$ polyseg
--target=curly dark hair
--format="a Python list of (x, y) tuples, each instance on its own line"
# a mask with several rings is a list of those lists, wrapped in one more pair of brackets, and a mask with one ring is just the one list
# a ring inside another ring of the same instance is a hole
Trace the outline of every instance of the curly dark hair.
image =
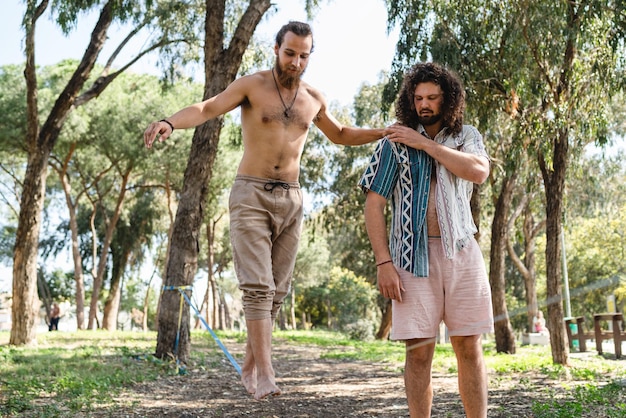
[[(296, 35), (302, 37), (310, 36), (313, 37), (312, 30), (309, 24), (303, 22), (295, 21), (291, 21), (281, 27), (276, 36), (276, 43), (279, 47), (283, 44), (284, 37), (287, 32), (292, 32)], [(313, 52), (313, 42), (312, 44), (310, 52)]]
[(465, 94), (462, 82), (456, 73), (437, 63), (417, 63), (405, 75), (396, 103), (396, 118), (399, 123), (415, 129), (419, 124), (414, 102), (414, 93), (418, 84), (426, 82), (432, 82), (440, 86), (443, 92), (442, 119), (442, 126), (448, 128), (450, 134), (457, 134), (461, 132), (463, 124), (463, 116), (465, 108)]

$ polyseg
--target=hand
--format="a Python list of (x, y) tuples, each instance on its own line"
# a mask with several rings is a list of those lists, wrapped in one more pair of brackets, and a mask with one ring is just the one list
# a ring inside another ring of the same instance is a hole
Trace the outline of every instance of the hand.
[(162, 142), (170, 136), (172, 132), (171, 126), (166, 123), (161, 121), (155, 121), (150, 124), (144, 132), (144, 143), (147, 148), (151, 148), (158, 135), (159, 135), (159, 142)]
[(402, 303), (402, 294), (405, 290), (402, 285), (400, 278), (395, 268), (391, 262), (378, 267), (378, 288), (382, 296)]
[(416, 149), (423, 149), (429, 139), (412, 128), (399, 124), (395, 124), (385, 128), (385, 136), (392, 142), (401, 143)]

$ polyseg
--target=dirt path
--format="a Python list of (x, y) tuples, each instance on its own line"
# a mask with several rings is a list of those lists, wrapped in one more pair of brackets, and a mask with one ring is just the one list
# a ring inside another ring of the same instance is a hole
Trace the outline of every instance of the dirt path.
[[(212, 358), (210, 370), (192, 369), (184, 376), (170, 376), (151, 383), (138, 385), (121, 396), (114, 407), (92, 411), (86, 417), (173, 417), (180, 418), (213, 417), (293, 418), (402, 417), (408, 417), (403, 381), (398, 365), (364, 363), (322, 359), (323, 349), (318, 347), (307, 347), (292, 345), (280, 341), (275, 345), (274, 352), (277, 381), (284, 394), (265, 401), (255, 401), (245, 392), (233, 367), (223, 355)], [(566, 396), (575, 382), (569, 381), (567, 386), (547, 380), (542, 376), (516, 375), (502, 376), (490, 371), (489, 417), (532, 417), (531, 407), (533, 401), (551, 399)], [(435, 398), (431, 417), (464, 417), (455, 374), (434, 374), (433, 379)], [(244, 345), (229, 341), (227, 345), (235, 358), (242, 358)]]

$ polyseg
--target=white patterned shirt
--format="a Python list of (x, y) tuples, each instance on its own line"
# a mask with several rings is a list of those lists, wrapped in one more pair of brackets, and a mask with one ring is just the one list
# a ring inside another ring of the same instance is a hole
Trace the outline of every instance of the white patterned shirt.
[[(471, 214), (470, 201), (474, 183), (457, 177), (423, 151), (414, 149), (403, 144), (390, 142), (385, 138), (378, 143), (369, 165), (358, 183), (364, 191), (374, 191), (387, 199), (391, 199), (392, 207), (392, 223), (389, 234), (389, 246), (394, 265), (411, 272), (418, 277), (428, 277), (428, 240), (426, 220), (426, 213), (430, 188), (433, 161), (436, 165), (437, 187), (435, 196), (442, 243), (447, 257), (452, 258), (456, 252), (464, 248), (477, 231)], [(481, 135), (476, 128), (465, 124), (461, 133), (457, 135), (447, 135), (445, 128), (434, 138), (437, 143), (465, 152), (489, 158), (484, 146)], [(424, 128), (420, 125), (417, 130), (427, 137)]]

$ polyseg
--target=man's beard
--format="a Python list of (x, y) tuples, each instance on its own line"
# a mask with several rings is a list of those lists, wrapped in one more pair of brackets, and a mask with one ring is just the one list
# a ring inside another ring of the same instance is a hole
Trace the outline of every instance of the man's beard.
[(435, 124), (441, 121), (442, 117), (443, 117), (441, 113), (435, 113), (437, 114), (433, 114), (426, 116), (422, 116), (418, 115), (417, 119), (420, 124), (424, 126), (430, 126)]
[(304, 73), (304, 68), (301, 72), (297, 72), (295, 76), (293, 76), (287, 73), (282, 69), (281, 64), (277, 56), (275, 63), (275, 70), (279, 83), (286, 88), (290, 89), (299, 84), (301, 78)]

